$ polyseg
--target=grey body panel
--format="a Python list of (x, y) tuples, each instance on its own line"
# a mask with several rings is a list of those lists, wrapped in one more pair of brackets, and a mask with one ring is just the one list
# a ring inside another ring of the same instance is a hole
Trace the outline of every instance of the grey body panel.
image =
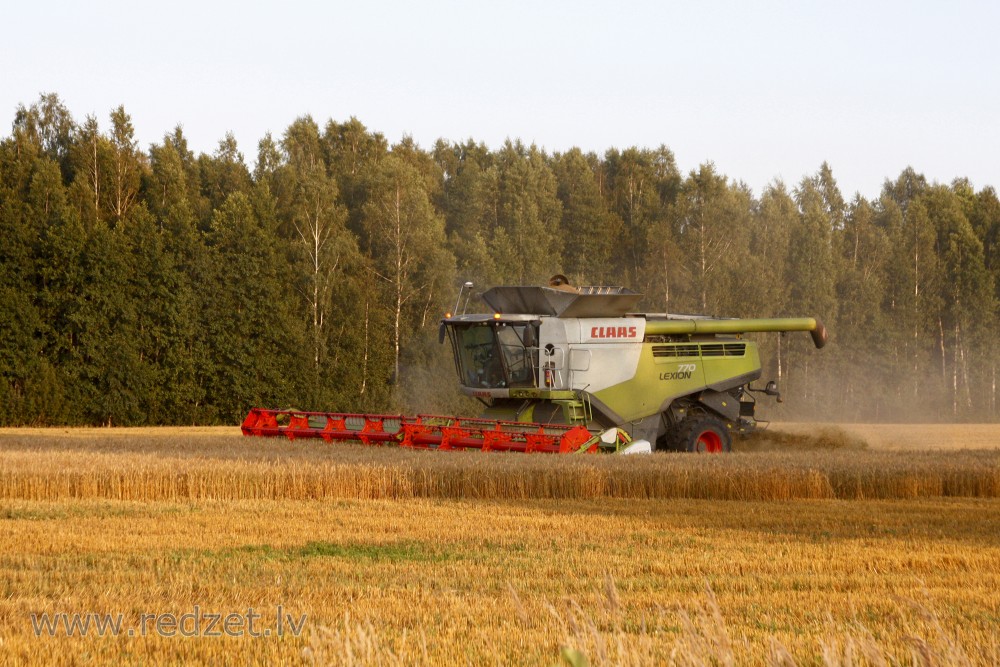
[(543, 315), (570, 318), (606, 317), (621, 317), (631, 310), (638, 302), (642, 295), (621, 287), (580, 287), (576, 292), (540, 286), (498, 286), (486, 291), (481, 297), (494, 311), (504, 314), (524, 314)]

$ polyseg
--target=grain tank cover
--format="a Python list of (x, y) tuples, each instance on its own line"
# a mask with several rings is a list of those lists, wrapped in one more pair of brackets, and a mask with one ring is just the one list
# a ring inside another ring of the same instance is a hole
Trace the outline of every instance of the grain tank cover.
[(535, 286), (497, 286), (483, 293), (482, 298), (496, 312), (504, 314), (527, 314), (573, 318), (620, 317), (633, 310), (642, 295), (624, 287), (608, 286), (563, 287), (558, 288)]

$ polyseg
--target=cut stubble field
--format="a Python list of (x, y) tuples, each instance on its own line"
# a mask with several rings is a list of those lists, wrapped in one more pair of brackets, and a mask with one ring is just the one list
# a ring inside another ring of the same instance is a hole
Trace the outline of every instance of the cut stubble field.
[[(311, 442), (241, 438), (234, 429), (53, 429), (0, 431), (0, 655), (13, 664), (193, 663), (301, 662), (315, 664), (578, 664), (584, 654), (591, 664), (886, 664), (997, 664), (1000, 659), (1000, 452), (995, 446), (957, 451), (964, 426), (942, 427), (915, 451), (883, 451), (854, 427), (823, 431), (791, 424), (729, 456), (598, 457), (419, 452)], [(122, 614), (126, 627), (135, 628), (141, 614), (243, 613), (252, 608), (268, 619), (279, 607), (306, 622), (301, 636), (226, 637), (34, 635), (32, 613)]]

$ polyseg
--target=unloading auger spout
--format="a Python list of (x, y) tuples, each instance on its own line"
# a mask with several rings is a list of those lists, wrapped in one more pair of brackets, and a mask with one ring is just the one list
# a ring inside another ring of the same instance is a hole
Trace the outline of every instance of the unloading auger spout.
[(816, 348), (821, 349), (826, 345), (828, 337), (827, 331), (822, 322), (815, 318), (769, 318), (767, 319), (690, 319), (658, 320), (648, 321), (646, 331), (647, 335), (720, 334), (736, 334), (766, 332), (809, 332)]

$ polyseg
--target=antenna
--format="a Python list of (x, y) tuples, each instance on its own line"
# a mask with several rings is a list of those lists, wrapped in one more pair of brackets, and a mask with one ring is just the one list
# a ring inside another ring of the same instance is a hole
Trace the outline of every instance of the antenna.
[(470, 282), (464, 285), (470, 289), (465, 295), (465, 304), (462, 308), (462, 314), (465, 315), (465, 311), (469, 306), (469, 301), (472, 297), (472, 283)]
[(467, 281), (463, 286), (468, 289), (466, 296), (466, 300), (463, 309), (462, 314), (464, 315), (468, 306), (469, 301), (471, 298), (471, 292), (473, 287), (473, 283), (471, 281)]
[[(453, 313), (454, 312), (457, 316), (462, 294), (464, 289), (469, 289), (471, 295), (471, 290), (474, 285), (471, 281), (466, 281), (460, 288)], [(468, 303), (468, 296), (466, 302), (466, 307)]]

